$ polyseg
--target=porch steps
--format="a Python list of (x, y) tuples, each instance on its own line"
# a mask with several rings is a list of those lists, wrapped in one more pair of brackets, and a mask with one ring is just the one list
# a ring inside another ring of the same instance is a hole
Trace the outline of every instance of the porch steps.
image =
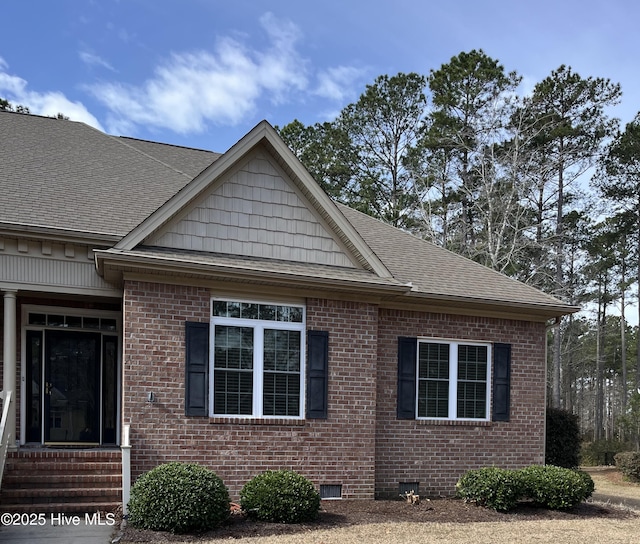
[(16, 452), (10, 452), (7, 457), (0, 495), (0, 508), (1, 512), (22, 513), (81, 513), (114, 512), (122, 503), (121, 454), (119, 449), (107, 450), (35, 449), (23, 448)]

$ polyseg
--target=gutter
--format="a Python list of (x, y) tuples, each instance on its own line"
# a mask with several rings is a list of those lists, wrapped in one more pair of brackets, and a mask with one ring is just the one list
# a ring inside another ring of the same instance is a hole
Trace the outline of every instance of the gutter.
[(245, 268), (240, 265), (209, 263), (203, 263), (195, 261), (174, 259), (165, 257), (146, 256), (117, 253), (111, 250), (94, 250), (96, 268), (99, 275), (104, 277), (108, 267), (112, 266), (122, 271), (132, 268), (143, 267), (147, 269), (172, 274), (179, 274), (184, 277), (186, 271), (202, 277), (219, 278), (256, 282), (260, 279), (264, 282), (282, 284), (287, 286), (306, 287), (319, 287), (337, 289), (343, 291), (361, 291), (366, 290), (367, 294), (406, 294), (410, 292), (411, 287), (391, 279), (386, 282), (367, 282), (366, 280), (319, 277), (267, 270), (254, 270)]

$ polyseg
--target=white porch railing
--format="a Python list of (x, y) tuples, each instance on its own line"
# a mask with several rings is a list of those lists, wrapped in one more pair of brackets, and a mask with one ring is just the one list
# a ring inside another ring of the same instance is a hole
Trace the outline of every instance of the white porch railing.
[(122, 490), (123, 512), (125, 516), (128, 514), (128, 503), (130, 498), (131, 478), (131, 463), (130, 459), (131, 457), (130, 432), (130, 425), (124, 425), (124, 429), (123, 438), (121, 446), (122, 458)]
[(12, 401), (12, 391), (9, 391), (0, 393), (0, 396), (3, 400), (2, 417), (0, 421), (0, 488), (1, 490), (2, 481), (8, 446), (12, 438), (10, 433), (5, 437), (5, 433), (10, 405)]

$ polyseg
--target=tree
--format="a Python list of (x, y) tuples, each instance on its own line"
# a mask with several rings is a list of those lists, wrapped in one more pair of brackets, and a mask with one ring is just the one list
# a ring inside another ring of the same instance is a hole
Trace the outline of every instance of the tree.
[(337, 133), (348, 135), (356, 161), (349, 199), (352, 206), (397, 227), (408, 229), (415, 227), (418, 206), (417, 189), (405, 166), (406, 158), (415, 144), (425, 118), (427, 102), (424, 92), (426, 82), (424, 77), (415, 73), (399, 73), (394, 76), (380, 75), (372, 85), (367, 85), (366, 89), (357, 102), (344, 108), (336, 121)]
[[(562, 299), (566, 297), (566, 289), (564, 267), (565, 251), (564, 220), (565, 212), (565, 190), (594, 164), (600, 152), (602, 143), (616, 129), (616, 122), (608, 118), (604, 109), (617, 103), (621, 94), (620, 86), (602, 78), (583, 78), (568, 67), (562, 65), (544, 80), (536, 85), (532, 95), (526, 102), (526, 106), (531, 116), (529, 126), (536, 135), (532, 142), (532, 151), (544, 158), (544, 183), (553, 183), (555, 187), (555, 230), (554, 234), (555, 272), (555, 285), (554, 294)], [(561, 407), (561, 340), (560, 329), (555, 330), (553, 355), (552, 406)]]
[[(437, 70), (431, 70), (428, 81), (433, 103), (428, 128), (423, 135), (421, 146), (425, 151), (425, 161), (435, 156), (449, 179), (441, 182), (442, 209), (446, 219), (447, 234), (442, 245), (473, 258), (477, 240), (478, 230), (484, 230), (487, 237), (497, 233), (494, 213), (484, 214), (486, 202), (492, 200), (492, 193), (505, 197), (505, 185), (500, 178), (504, 172), (498, 166), (497, 154), (499, 145), (507, 138), (504, 132), (509, 119), (513, 99), (520, 79), (515, 72), (506, 73), (503, 66), (480, 50), (460, 53)], [(452, 218), (447, 217), (452, 204), (457, 207)]]
[[(6, 111), (26, 114), (30, 114), (30, 111), (28, 107), (21, 105), (15, 105), (11, 104), (7, 99), (0, 98), (0, 111)], [(60, 115), (62, 114), (57, 114)]]
[(350, 200), (349, 196), (353, 179), (355, 175), (356, 153), (352, 146), (347, 133), (339, 128), (336, 123), (327, 122), (306, 126), (296, 119), (282, 128), (275, 127), (279, 134), (310, 173), (329, 195), (341, 202), (346, 203)]
[[(0, 111), (5, 111), (18, 113), (25, 114), (31, 114), (30, 110), (27, 106), (19, 105), (14, 105), (4, 98), (0, 98)], [(69, 120), (69, 117), (65, 116), (64, 114), (59, 112), (55, 117), (56, 119), (65, 120)]]
[[(625, 225), (626, 235), (632, 240), (635, 247), (632, 257), (635, 261), (636, 269), (635, 281), (637, 289), (640, 289), (640, 112), (631, 122), (626, 125), (624, 132), (619, 132), (608, 147), (600, 162), (598, 170), (592, 181), (603, 197), (613, 203), (617, 212), (621, 217), (620, 224)], [(636, 389), (640, 388), (640, 342), (636, 348), (636, 372), (635, 385)], [(640, 320), (640, 306), (637, 313)]]

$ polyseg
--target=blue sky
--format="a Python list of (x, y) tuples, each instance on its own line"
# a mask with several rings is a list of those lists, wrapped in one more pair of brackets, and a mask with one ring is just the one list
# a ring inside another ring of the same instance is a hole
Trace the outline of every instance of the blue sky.
[(631, 0), (539, 0), (535, 2), (477, 0), (324, 0), (320, 3), (301, 0), (85, 0), (27, 0), (3, 3), (0, 24), (0, 96), (29, 107), (35, 114), (54, 115), (58, 112), (111, 133), (224, 152), (263, 118), (279, 126), (296, 118), (307, 124), (331, 119), (347, 104), (354, 101), (378, 75), (413, 71), (426, 75), (462, 51), (480, 49), (523, 77), (524, 94), (563, 63), (584, 76), (605, 77), (622, 84), (623, 100), (611, 113), (628, 123), (640, 108), (640, 41), (637, 36), (640, 7)]

